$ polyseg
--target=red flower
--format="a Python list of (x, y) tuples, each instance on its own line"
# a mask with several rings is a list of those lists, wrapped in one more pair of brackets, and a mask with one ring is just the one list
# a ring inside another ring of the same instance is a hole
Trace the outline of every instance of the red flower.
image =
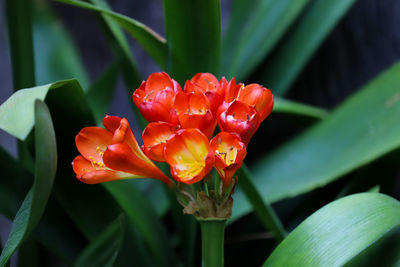
[(133, 100), (136, 105), (145, 119), (150, 122), (162, 121), (177, 124), (178, 120), (175, 110), (173, 108), (174, 99), (176, 94), (182, 90), (179, 84), (174, 80), (169, 77), (169, 75), (163, 72), (151, 74), (146, 81), (143, 81), (141, 85), (133, 94)]
[(203, 132), (210, 139), (216, 127), (216, 120), (213, 115), (210, 109), (210, 103), (207, 97), (203, 93), (199, 92), (187, 93), (181, 92), (176, 95), (175, 102), (174, 106), (177, 112), (179, 121), (182, 128), (187, 129), (192, 128), (196, 128)]
[(241, 101), (255, 108), (260, 115), (260, 123), (270, 114), (273, 108), (274, 101), (274, 97), (269, 89), (265, 88), (258, 84), (250, 84), (246, 86), (241, 88), (238, 93), (237, 100)]
[(223, 101), (225, 90), (220, 85), (220, 83), (216, 77), (210, 73), (197, 73), (191, 80), (186, 82), (184, 89), (185, 92), (200, 92), (204, 93), (207, 98), (209, 99), (212, 113), (215, 116), (218, 108)]
[(237, 133), (240, 137), (242, 141), (247, 145), (255, 132), (257, 130), (260, 123), (259, 115), (256, 109), (240, 101), (233, 101), (228, 107), (226, 111), (222, 112), (218, 118), (218, 123), (222, 131), (233, 133)]
[(180, 127), (180, 126), (164, 122), (152, 122), (147, 125), (142, 134), (143, 143), (144, 143), (142, 147), (147, 156), (153, 160), (161, 162), (165, 162), (164, 154), (164, 150), (166, 142), (171, 138)]
[(73, 167), (78, 179), (89, 184), (93, 184), (115, 180), (131, 178), (154, 178), (162, 181), (169, 185), (173, 185), (172, 181), (142, 152), (134, 136), (126, 119), (113, 116), (107, 116), (103, 119), (103, 123), (106, 129), (98, 127), (89, 127), (83, 128), (75, 138), (76, 145), (81, 155), (77, 156), (72, 163)]
[(211, 171), (214, 161), (214, 154), (210, 147), (208, 138), (201, 132), (197, 129), (182, 129), (177, 132), (166, 144), (164, 152), (166, 161), (171, 167), (171, 173), (175, 180), (189, 184), (195, 183), (199, 181)]
[(210, 141), (210, 145), (215, 154), (215, 161), (214, 166), (221, 178), (225, 187), (230, 185), (232, 177), (242, 164), (242, 162), (246, 155), (246, 148), (245, 144), (241, 142), (239, 137), (233, 134), (226, 132), (221, 132)]

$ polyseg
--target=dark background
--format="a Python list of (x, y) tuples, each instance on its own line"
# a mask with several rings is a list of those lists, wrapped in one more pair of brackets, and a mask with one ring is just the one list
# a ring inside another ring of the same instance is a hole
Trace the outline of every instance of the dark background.
[[(334, 107), (387, 67), (400, 59), (400, 0), (358, 0), (355, 4), (330, 34), (309, 62), (292, 87), (287, 97), (291, 99), (330, 109)], [(109, 66), (112, 61), (112, 55), (94, 16), (91, 12), (60, 4), (52, 4), (56, 12), (60, 17), (75, 41), (82, 59), (92, 81)], [(115, 11), (137, 19), (158, 32), (164, 34), (162, 0), (131, 1), (127, 0), (110, 0), (109, 2)], [(4, 0), (0, 0), (0, 103), (4, 102), (12, 93), (12, 78), (9, 53), (7, 46), (7, 33), (5, 29)], [(275, 139), (270, 149), (276, 147), (280, 143), (303, 129), (293, 130), (288, 126), (291, 122), (279, 115), (273, 115), (266, 128)], [(121, 115), (132, 119), (130, 106), (131, 96), (126, 93), (123, 82), (119, 81), (117, 90), (110, 109), (110, 114)], [(160, 70), (135, 42), (129, 38), (133, 50), (141, 73), (145, 79), (150, 73)], [(0, 144), (16, 156), (16, 141), (5, 133), (0, 130)], [(222, 0), (222, 25), (224, 29), (229, 12), (230, 1)], [(8, 230), (4, 219), (0, 217), (0, 232), (2, 241), (6, 238)], [(256, 148), (249, 146), (249, 155), (257, 155)]]

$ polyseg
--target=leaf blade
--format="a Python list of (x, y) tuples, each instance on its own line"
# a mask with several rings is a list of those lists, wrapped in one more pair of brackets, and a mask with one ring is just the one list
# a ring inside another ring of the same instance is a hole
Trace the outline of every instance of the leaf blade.
[(389, 231), (400, 225), (400, 203), (394, 199), (384, 195), (375, 193), (361, 193), (340, 199), (329, 204), (319, 210), (309, 217), (296, 228), (273, 252), (263, 266), (341, 266), (350, 260), (355, 256), (361, 253), (376, 241), (382, 237)]
[(36, 149), (35, 162), (35, 180), (32, 189), (29, 191), (14, 220), (11, 232), (0, 257), (0, 265), (2, 266), (6, 264), (12, 255), (21, 243), (30, 233), (39, 221), (45, 209), (46, 204), (51, 192), (56, 170), (57, 158), (55, 135), (50, 115), (46, 105), (38, 99), (35, 103), (35, 120), (36, 124), (35, 135), (35, 145)]

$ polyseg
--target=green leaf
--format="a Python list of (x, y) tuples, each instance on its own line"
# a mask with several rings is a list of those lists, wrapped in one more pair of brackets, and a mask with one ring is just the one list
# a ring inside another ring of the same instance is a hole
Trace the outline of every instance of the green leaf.
[(128, 17), (106, 9), (102, 8), (98, 6), (87, 3), (81, 1), (71, 0), (54, 0), (56, 1), (71, 5), (77, 6), (83, 8), (99, 12), (108, 16), (116, 22), (130, 34), (143, 48), (161, 67), (161, 68), (165, 68), (167, 59), (167, 48), (165, 39), (161, 36), (145, 25), (133, 19)]
[(27, 195), (18, 212), (13, 222), (11, 232), (0, 257), (0, 266), (4, 266), (18, 247), (30, 233), (38, 223), (45, 209), (47, 201), (51, 192), (56, 170), (57, 158), (55, 135), (50, 115), (46, 105), (38, 99), (35, 103), (34, 111), (36, 124), (35, 131), (35, 178), (33, 186)]
[(324, 109), (311, 106), (301, 103), (284, 99), (279, 97), (275, 97), (274, 100), (274, 105), (273, 112), (284, 113), (299, 115), (313, 118), (318, 119), (324, 119), (328, 114), (328, 112)]
[[(64, 80), (41, 86), (20, 90), (15, 93), (0, 106), (0, 128), (21, 140), (24, 140), (34, 125), (34, 112), (33, 114), (35, 100), (38, 99), (43, 101), (46, 97), (49, 91), (49, 90), (56, 89), (58, 94), (63, 94), (63, 91), (67, 91), (68, 98), (74, 101), (77, 101), (84, 98), (82, 90), (77, 80)], [(81, 107), (87, 110), (87, 108)]]
[[(385, 195), (374, 193), (362, 193), (349, 196), (333, 202), (325, 206), (309, 217), (303, 222), (274, 250), (263, 266), (341, 266), (371, 247), (382, 238), (390, 231), (400, 226), (400, 203), (396, 200)], [(379, 260), (386, 257), (386, 251), (377, 256)], [(393, 264), (399, 260), (399, 252), (392, 263)]]
[(104, 185), (114, 197), (120, 205), (130, 220), (134, 223), (150, 249), (160, 266), (167, 266), (172, 265), (172, 260), (173, 254), (167, 233), (161, 221), (146, 198), (136, 187), (133, 180), (123, 180), (119, 181), (114, 181), (109, 183), (105, 183)]
[(168, 66), (168, 70), (177, 81), (182, 83), (198, 72), (209, 72), (217, 74), (219, 65), (221, 46), (221, 25), (220, 4), (220, 0), (193, 0), (189, 1), (173, 0), (163, 0), (166, 33), (169, 55)]
[(261, 82), (268, 85), (277, 95), (283, 95), (289, 88), (292, 83), (297, 77), (307, 62), (318, 48), (334, 27), (355, 2), (357, 0), (314, 0), (301, 19), (290, 33), (277, 48), (273, 55), (267, 61), (264, 66), (260, 67), (261, 71), (258, 76)]
[(124, 233), (124, 229), (125, 219), (122, 213), (115, 221), (100, 234), (85, 248), (76, 261), (74, 265), (76, 267), (94, 266), (105, 267), (112, 267), (118, 255), (123, 241)]
[[(266, 157), (260, 160), (251, 168), (254, 175), (254, 182), (263, 196), (264, 201), (268, 203), (299, 195), (325, 185), (399, 147), (400, 147), (400, 125), (398, 121), (400, 114), (400, 94), (398, 88), (400, 81), (400, 63), (397, 63), (384, 72), (329, 114), (326, 118)], [(234, 199), (241, 204), (235, 206), (234, 217), (240, 216), (249, 211), (250, 207), (245, 201), (241, 192), (237, 192)]]
[(114, 89), (116, 85), (118, 74), (118, 64), (112, 64), (92, 85), (89, 89), (87, 93), (87, 100), (95, 117), (96, 122), (100, 125), (104, 116), (108, 109), (113, 97)]
[[(33, 23), (35, 64), (37, 84), (47, 84), (55, 81), (75, 78), (79, 80), (84, 89), (89, 85), (89, 78), (73, 40), (66, 30), (63, 24), (58, 20), (46, 1), (35, 2), (33, 9)], [(31, 87), (26, 85), (24, 88)]]
[(9, 39), (10, 43), (11, 57), (13, 76), (14, 90), (34, 86), (35, 82), (34, 56), (33, 51), (32, 30), (31, 11), (31, 1), (27, 0), (5, 0), (5, 9), (7, 17)]
[(269, 230), (273, 233), (275, 237), (278, 242), (282, 241), (286, 236), (287, 234), (281, 222), (275, 212), (269, 204), (264, 203), (262, 197), (256, 187), (252, 180), (250, 172), (244, 163), (238, 172), (238, 177), (240, 182), (240, 187), (243, 191), (248, 201), (250, 202), (255, 213), (267, 230)]
[[(223, 42), (223, 47), (222, 51), (224, 52), (221, 65), (221, 73), (229, 77), (235, 76), (239, 81), (245, 79), (266, 56), (276, 44), (303, 9), (310, 0), (285, 0), (277, 1), (273, 0), (245, 1), (236, 1), (234, 7), (241, 8), (245, 5), (251, 5), (239, 11), (233, 10), (234, 18), (240, 22), (231, 22), (230, 27), (227, 32), (227, 37)], [(251, 12), (247, 19), (240, 19), (240, 12), (246, 17), (246, 12)]]

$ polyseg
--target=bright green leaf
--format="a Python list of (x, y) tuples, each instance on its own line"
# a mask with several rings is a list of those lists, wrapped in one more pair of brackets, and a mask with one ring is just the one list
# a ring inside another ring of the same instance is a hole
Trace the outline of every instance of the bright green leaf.
[(220, 0), (193, 0), (189, 1), (173, 0), (163, 0), (167, 42), (169, 51), (168, 70), (177, 81), (183, 83), (186, 79), (190, 79), (193, 75), (199, 72), (209, 72), (217, 74), (219, 65), (221, 46), (221, 25), (220, 4)]
[(36, 127), (35, 128), (35, 180), (32, 188), (28, 193), (17, 214), (14, 219), (11, 232), (0, 257), (0, 266), (4, 266), (18, 247), (36, 226), (40, 219), (45, 209), (48, 199), (50, 195), (55, 175), (57, 163), (57, 155), (55, 135), (50, 115), (46, 105), (39, 100), (36, 100), (34, 110)]
[(68, 93), (72, 99), (79, 98), (83, 98), (83, 93), (79, 83), (75, 80), (66, 80), (64, 81), (60, 81), (45, 85), (17, 91), (5, 102), (0, 107), (0, 128), (21, 140), (24, 140), (34, 125), (34, 112), (33, 114), (35, 100), (38, 99), (43, 101), (46, 97), (50, 89), (59, 89), (60, 93), (64, 90), (70, 91)]
[[(236, 77), (239, 81), (245, 79), (266, 56), (276, 44), (303, 9), (310, 0), (260, 0), (253, 3), (243, 0), (241, 4), (233, 5), (240, 8), (244, 5), (255, 6), (250, 10), (251, 14), (248, 18), (236, 23), (231, 23), (231, 28), (228, 29), (227, 38), (223, 42), (223, 56), (221, 64), (221, 74), (231, 77)], [(248, 12), (247, 7), (240, 11), (233, 11), (234, 13), (243, 12)], [(240, 15), (235, 15), (234, 19), (239, 19)], [(239, 34), (240, 38), (234, 37)]]
[[(400, 62), (388, 69), (333, 111), (323, 120), (296, 138), (287, 143), (265, 158), (261, 159), (251, 168), (254, 175), (254, 182), (262, 193), (265, 202), (273, 202), (304, 193), (325, 185), (397, 148), (400, 146), (400, 126), (398, 122), (400, 115), (400, 93), (398, 85), (400, 81)], [(242, 215), (250, 210), (250, 206), (244, 200), (241, 192), (237, 192), (235, 200), (241, 203), (235, 206), (234, 217)]]
[(122, 243), (124, 236), (124, 231), (125, 217), (121, 215), (108, 227), (101, 233), (85, 248), (76, 261), (74, 265), (76, 267), (84, 267), (88, 266), (97, 267), (112, 267), (119, 253)]
[(161, 36), (145, 25), (133, 19), (128, 17), (106, 9), (102, 8), (98, 6), (87, 3), (81, 1), (71, 0), (54, 0), (56, 1), (103, 13), (110, 17), (129, 33), (143, 48), (162, 68), (165, 68), (167, 59), (167, 48), (165, 39)]
[[(263, 266), (342, 266), (377, 242), (390, 231), (400, 226), (400, 203), (396, 200), (385, 195), (374, 193), (361, 193), (342, 198), (327, 205), (316, 212), (299, 225), (273, 252)], [(386, 250), (383, 254), (377, 255), (378, 259), (386, 257)], [(393, 264), (399, 260), (399, 252), (392, 263)], [(397, 240), (397, 248), (400, 244)]]
[(269, 87), (274, 89), (274, 92), (280, 95), (284, 94), (295, 79), (299, 74), (307, 62), (333, 28), (350, 8), (356, 0), (314, 0), (306, 11), (305, 14), (290, 33), (284, 40), (271, 57), (266, 62), (265, 66), (261, 67), (261, 71), (259, 75), (260, 82), (267, 84)]

